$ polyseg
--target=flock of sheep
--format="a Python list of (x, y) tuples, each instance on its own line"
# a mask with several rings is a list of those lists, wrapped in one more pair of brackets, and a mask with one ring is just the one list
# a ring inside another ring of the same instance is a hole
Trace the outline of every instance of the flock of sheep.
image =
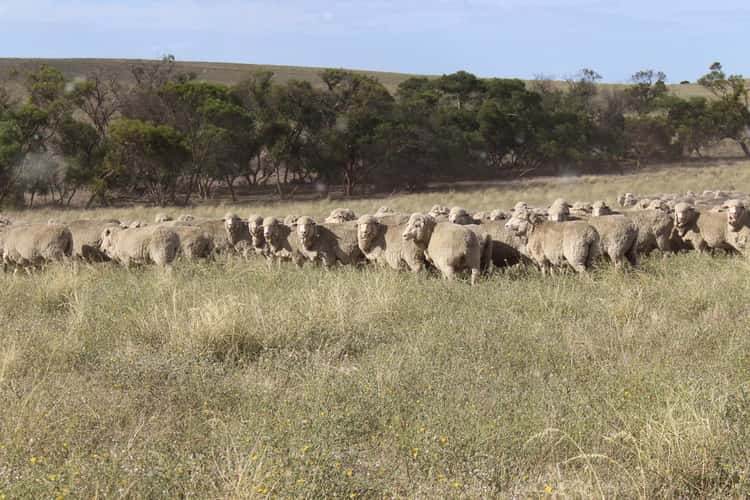
[(499, 210), (469, 214), (464, 208), (435, 206), (427, 213), (401, 214), (383, 206), (372, 215), (356, 216), (350, 209), (336, 209), (323, 222), (307, 216), (267, 217), (256, 215), (243, 219), (231, 213), (216, 221), (185, 215), (175, 219), (160, 213), (153, 224), (124, 223), (114, 220), (79, 220), (67, 223), (14, 224), (0, 216), (0, 248), (4, 270), (39, 268), (52, 261), (73, 259), (94, 262), (111, 260), (126, 265), (153, 264), (166, 267), (178, 258), (190, 260), (211, 258), (218, 252), (260, 257), (273, 261), (288, 261), (302, 267), (307, 261), (325, 266), (375, 264), (412, 272), (433, 268), (450, 280), (458, 273), (469, 272), (472, 283), (492, 266), (502, 267), (531, 262), (547, 273), (566, 267), (585, 273), (600, 259), (607, 259), (617, 266), (638, 266), (639, 257), (658, 249), (664, 253), (691, 250), (706, 252), (718, 250), (744, 253), (750, 240), (750, 218), (746, 209), (750, 194), (707, 190), (700, 195), (693, 193), (638, 197), (630, 193), (618, 197), (619, 211), (612, 210), (604, 201), (572, 203), (559, 198), (546, 208), (534, 208), (521, 201), (507, 212)]

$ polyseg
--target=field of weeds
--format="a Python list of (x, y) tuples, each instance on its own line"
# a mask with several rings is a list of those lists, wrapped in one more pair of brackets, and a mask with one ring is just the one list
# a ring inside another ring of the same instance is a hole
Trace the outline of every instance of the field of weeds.
[[(750, 263), (739, 257), (686, 254), (665, 258), (652, 254), (639, 270), (622, 273), (605, 266), (586, 276), (566, 274), (543, 278), (534, 268), (493, 272), (474, 287), (429, 276), (370, 269), (268, 266), (265, 262), (228, 257), (201, 264), (178, 263), (171, 272), (150, 268), (129, 270), (110, 265), (57, 265), (31, 275), (0, 275), (0, 498), (193, 497), (197, 498), (336, 497), (354, 498), (529, 497), (721, 497), (750, 495), (750, 309), (748, 302)], [(539, 205), (560, 196), (573, 200), (612, 199), (618, 192), (650, 193), (723, 188), (750, 191), (750, 164), (687, 168), (625, 176), (538, 180), (472, 192), (435, 193), (349, 203), (359, 215), (385, 204), (399, 210), (428, 209), (432, 204), (461, 205), (473, 210), (509, 207), (520, 198)], [(109, 217), (151, 220), (158, 208), (8, 214), (14, 219), (34, 220)], [(197, 208), (196, 213), (325, 214), (333, 203)]]

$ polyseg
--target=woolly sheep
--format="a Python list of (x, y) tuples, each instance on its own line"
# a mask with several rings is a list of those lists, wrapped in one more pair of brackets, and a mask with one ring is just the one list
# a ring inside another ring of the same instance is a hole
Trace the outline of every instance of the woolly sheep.
[(355, 221), (357, 217), (354, 212), (350, 209), (346, 208), (335, 208), (326, 219), (323, 221), (328, 224), (336, 224), (343, 223), (349, 221)]
[(291, 227), (284, 225), (277, 217), (266, 217), (263, 221), (263, 233), (267, 248), (266, 256), (279, 262), (284, 261), (291, 261), (298, 267), (302, 266), (305, 259), (301, 252), (299, 241)]
[(393, 209), (387, 206), (382, 206), (377, 209), (377, 210), (374, 215), (376, 217), (384, 216), (389, 215), (395, 215), (396, 213)]
[(4, 269), (10, 265), (25, 268), (39, 267), (51, 262), (64, 260), (72, 255), (73, 241), (71, 232), (66, 226), (57, 224), (30, 224), (26, 225), (9, 226), (3, 230), (2, 253)]
[(155, 217), (154, 223), (158, 224), (175, 220), (170, 216), (170, 215), (162, 213), (158, 213)]
[(553, 222), (561, 222), (567, 220), (570, 214), (570, 205), (564, 199), (558, 198), (552, 203), (548, 209), (548, 219)]
[(102, 232), (108, 227), (119, 227), (119, 222), (115, 220), (84, 220), (73, 221), (67, 224), (72, 236), (73, 244), (72, 256), (77, 259), (83, 260), (87, 262), (101, 262), (109, 259), (101, 250), (100, 246)]
[(247, 222), (242, 220), (240, 217), (233, 213), (227, 213), (224, 217), (225, 234), (229, 245), (232, 249), (240, 253), (246, 257), (251, 250), (251, 238)]
[(448, 221), (452, 223), (461, 225), (474, 224), (479, 224), (480, 221), (470, 216), (467, 210), (461, 207), (452, 207), (448, 215)]
[(178, 235), (172, 228), (161, 226), (148, 226), (144, 227), (123, 229), (118, 227), (108, 227), (102, 232), (100, 248), (112, 260), (127, 266), (131, 265), (154, 264), (158, 266), (168, 266), (175, 260), (180, 248), (180, 240)]
[(507, 214), (503, 211), (499, 209), (493, 209), (489, 214), (489, 218), (488, 216), (489, 221), (496, 221), (503, 220), (507, 219)]
[[(607, 257), (619, 268), (628, 263), (634, 266), (638, 265), (637, 250), (637, 244), (638, 230), (635, 224), (629, 218), (613, 215), (604, 201), (597, 201), (592, 206), (592, 216), (585, 220), (599, 232), (599, 253)], [(565, 206), (558, 204), (550, 208), (550, 220), (561, 221), (571, 220), (565, 214)]]
[(191, 226), (173, 226), (169, 228), (179, 236), (179, 248), (178, 255), (188, 260), (208, 259), (213, 255), (213, 241), (211, 237), (199, 227)]
[(338, 262), (345, 265), (357, 264), (365, 259), (358, 245), (357, 230), (356, 224), (347, 223), (329, 224), (318, 224), (310, 217), (305, 216), (298, 219), (296, 230), (300, 246), (300, 253), (308, 260), (321, 263), (327, 268)]
[(426, 268), (426, 263), (423, 251), (412, 241), (401, 238), (407, 225), (403, 224), (390, 225), (384, 222), (379, 218), (364, 214), (357, 222), (357, 228), (358, 246), (367, 260), (398, 270), (406, 268), (415, 273)]
[(255, 214), (251, 214), (247, 220), (248, 230), (251, 240), (251, 251), (257, 255), (267, 255), (267, 248), (264, 235), (263, 220), (262, 216)]
[(732, 246), (727, 241), (727, 218), (723, 214), (706, 212), (700, 212), (691, 205), (683, 202), (676, 205), (674, 209), (674, 226), (680, 241), (688, 247), (703, 253), (718, 249), (733, 250)]
[(545, 221), (543, 217), (528, 210), (516, 212), (506, 224), (507, 228), (526, 240), (526, 253), (540, 268), (543, 274), (550, 273), (553, 267), (562, 267), (567, 264), (580, 273), (585, 272), (592, 267), (593, 263), (599, 255), (599, 234), (592, 226), (583, 221), (573, 221), (555, 222)]
[(417, 246), (425, 252), (426, 259), (434, 265), (446, 279), (453, 279), (456, 273), (467, 271), (471, 271), (471, 282), (473, 286), (480, 273), (482, 243), (474, 232), (465, 227), (450, 223), (439, 223), (429, 214), (416, 213), (411, 215), (402, 235), (405, 240), (413, 241)]

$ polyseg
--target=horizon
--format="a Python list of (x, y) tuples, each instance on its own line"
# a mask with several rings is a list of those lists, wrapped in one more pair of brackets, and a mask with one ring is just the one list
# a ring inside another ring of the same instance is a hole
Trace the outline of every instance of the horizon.
[(532, 79), (540, 75), (560, 80), (576, 74), (581, 68), (590, 68), (602, 75), (602, 83), (627, 83), (634, 72), (649, 69), (666, 72), (669, 83), (696, 81), (715, 60), (722, 63), (727, 73), (749, 75), (750, 64), (738, 40), (750, 21), (750, 6), (734, 1), (707, 7), (694, 0), (653, 5), (641, 0), (629, 2), (586, 0), (528, 0), (443, 0), (439, 2), (376, 0), (357, 2), (292, 0), (273, 3), (266, 0), (222, 0), (211, 3), (201, 0), (132, 1), (62, 0), (9, 0), (0, 6), (0, 19), (7, 28), (0, 34), (7, 58), (100, 59), (158, 59), (165, 54), (173, 54), (178, 61), (304, 67), (327, 67), (406, 74), (439, 75), (464, 70), (483, 77)]

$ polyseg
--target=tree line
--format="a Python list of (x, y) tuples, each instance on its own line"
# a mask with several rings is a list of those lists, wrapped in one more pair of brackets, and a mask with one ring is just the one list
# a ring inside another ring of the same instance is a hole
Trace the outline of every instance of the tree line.
[(236, 200), (239, 184), (248, 190), (271, 184), (281, 198), (297, 183), (316, 183), (321, 186), (342, 186), (347, 197), (359, 190), (419, 190), (428, 180), (491, 176), (500, 172), (526, 173), (545, 168), (609, 171), (627, 162), (638, 164), (703, 154), (706, 148), (721, 140), (731, 139), (750, 157), (750, 92), (742, 75), (728, 75), (717, 62), (698, 81), (712, 96), (683, 98), (670, 94), (664, 73), (651, 70), (637, 72), (621, 91), (597, 86), (602, 76), (587, 68), (561, 85), (548, 80), (484, 79), (463, 71), (436, 78), (412, 77), (401, 83), (393, 95), (374, 77), (332, 68), (321, 72), (322, 87), (298, 80), (276, 83), (271, 72), (256, 72), (232, 86), (197, 81), (195, 74), (178, 72), (173, 55), (158, 62), (132, 65), (132, 85), (97, 71), (80, 80), (67, 81), (61, 72), (49, 66), (11, 77), (24, 87), (25, 98), (13, 98), (8, 82), (0, 86), (0, 202), (33, 205), (36, 195), (50, 196), (57, 205), (69, 205), (77, 193), (87, 193), (89, 205), (110, 205), (117, 197), (134, 196), (158, 205), (190, 203), (193, 198), (210, 199), (221, 186)]

